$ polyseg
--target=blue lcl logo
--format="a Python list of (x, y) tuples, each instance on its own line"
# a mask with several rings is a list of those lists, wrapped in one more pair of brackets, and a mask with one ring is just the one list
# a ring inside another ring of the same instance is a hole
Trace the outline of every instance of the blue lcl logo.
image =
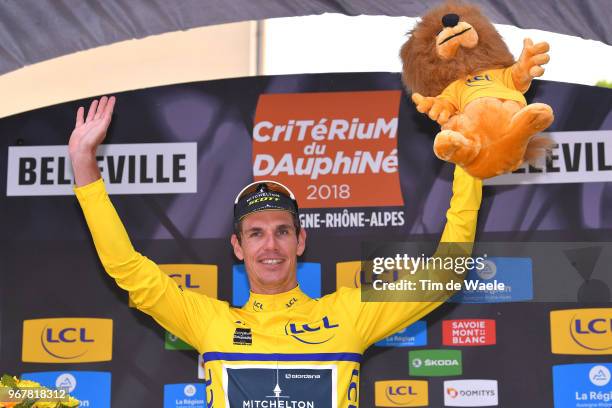
[(50, 328), (46, 329), (46, 339), (48, 343), (73, 343), (77, 341), (84, 343), (92, 343), (95, 339), (87, 338), (86, 328), (70, 328), (60, 329), (54, 337), (54, 331)]
[(598, 318), (583, 323), (583, 319), (575, 319), (575, 325), (576, 333), (581, 334), (588, 334), (592, 333), (597, 334), (605, 334), (612, 331), (612, 319), (606, 320), (608, 319)]
[(306, 344), (321, 344), (330, 340), (334, 337), (334, 333), (330, 334), (328, 330), (339, 327), (339, 324), (332, 323), (326, 315), (321, 320), (313, 323), (299, 324), (288, 322), (285, 327), (285, 333), (290, 336), (299, 341)]
[(294, 322), (290, 324), (290, 330), (292, 334), (297, 334), (309, 332), (314, 332), (318, 331), (322, 329), (329, 329), (334, 328), (340, 326), (337, 324), (330, 324), (329, 319), (326, 315), (322, 320), (323, 325), (318, 325), (313, 327), (309, 326), (313, 323), (299, 325), (301, 326), (299, 330)]
[(418, 394), (413, 391), (413, 387), (411, 386), (405, 387), (407, 386), (399, 386), (395, 388), (393, 387), (389, 387), (388, 391), (389, 395), (395, 396), (416, 395)]

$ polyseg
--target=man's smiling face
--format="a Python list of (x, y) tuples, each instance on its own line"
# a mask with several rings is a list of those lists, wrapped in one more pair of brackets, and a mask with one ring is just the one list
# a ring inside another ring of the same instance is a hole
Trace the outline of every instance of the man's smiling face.
[(292, 214), (288, 211), (276, 210), (264, 210), (247, 215), (241, 222), (240, 241), (234, 233), (231, 237), (231, 241), (236, 257), (244, 262), (251, 289), (255, 293), (269, 294), (280, 293), (293, 289), (297, 284), (296, 272), (297, 262), (297, 257), (303, 254), (305, 247), (306, 233), (302, 228), (298, 234), (294, 225)]

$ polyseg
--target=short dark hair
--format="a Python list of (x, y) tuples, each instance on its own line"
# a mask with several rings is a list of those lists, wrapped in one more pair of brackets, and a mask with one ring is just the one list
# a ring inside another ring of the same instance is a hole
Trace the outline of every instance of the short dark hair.
[[(238, 220), (240, 221), (234, 222), (233, 227), (233, 231), (237, 238), (239, 243), (241, 243), (241, 239), (242, 227), (243, 219)], [(301, 229), (301, 226), (299, 218), (297, 214), (290, 212), (289, 213), (291, 214), (294, 227), (295, 227), (296, 235), (298, 237)]]

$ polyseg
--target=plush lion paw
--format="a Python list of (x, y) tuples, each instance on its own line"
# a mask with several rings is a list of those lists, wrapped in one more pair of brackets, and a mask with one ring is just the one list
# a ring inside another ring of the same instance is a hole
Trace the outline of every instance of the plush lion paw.
[(425, 97), (418, 93), (412, 93), (412, 99), (416, 106), (417, 111), (428, 115), (433, 120), (437, 122), (441, 125), (445, 125), (456, 112), (456, 108), (449, 102), (441, 98), (435, 97)]
[(437, 134), (434, 143), (434, 152), (438, 158), (442, 160), (452, 162), (462, 166), (469, 164), (478, 154), (480, 150), (480, 145), (467, 138), (461, 133), (451, 130), (443, 130)]
[(526, 106), (514, 114), (510, 123), (511, 133), (520, 133), (530, 136), (539, 132), (549, 127), (552, 123), (554, 119), (553, 109), (548, 105), (541, 103), (533, 103)]

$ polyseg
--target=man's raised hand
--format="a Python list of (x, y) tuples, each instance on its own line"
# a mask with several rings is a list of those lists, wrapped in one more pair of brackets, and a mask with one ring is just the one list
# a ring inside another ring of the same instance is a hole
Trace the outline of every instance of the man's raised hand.
[(81, 186), (88, 184), (100, 178), (100, 174), (95, 157), (97, 148), (105, 138), (111, 119), (115, 103), (115, 97), (109, 97), (104, 96), (99, 100), (94, 100), (91, 104), (86, 118), (84, 115), (85, 111), (84, 107), (79, 107), (77, 111), (75, 127), (69, 139), (69, 152), (74, 172), (76, 185)]
[(85, 107), (79, 107), (77, 113), (75, 127), (70, 137), (69, 143), (69, 147), (71, 154), (84, 153), (95, 153), (96, 148), (101, 144), (105, 137), (110, 123), (115, 103), (115, 97), (109, 97), (104, 96), (99, 100), (94, 100), (91, 104), (86, 118), (84, 117)]

